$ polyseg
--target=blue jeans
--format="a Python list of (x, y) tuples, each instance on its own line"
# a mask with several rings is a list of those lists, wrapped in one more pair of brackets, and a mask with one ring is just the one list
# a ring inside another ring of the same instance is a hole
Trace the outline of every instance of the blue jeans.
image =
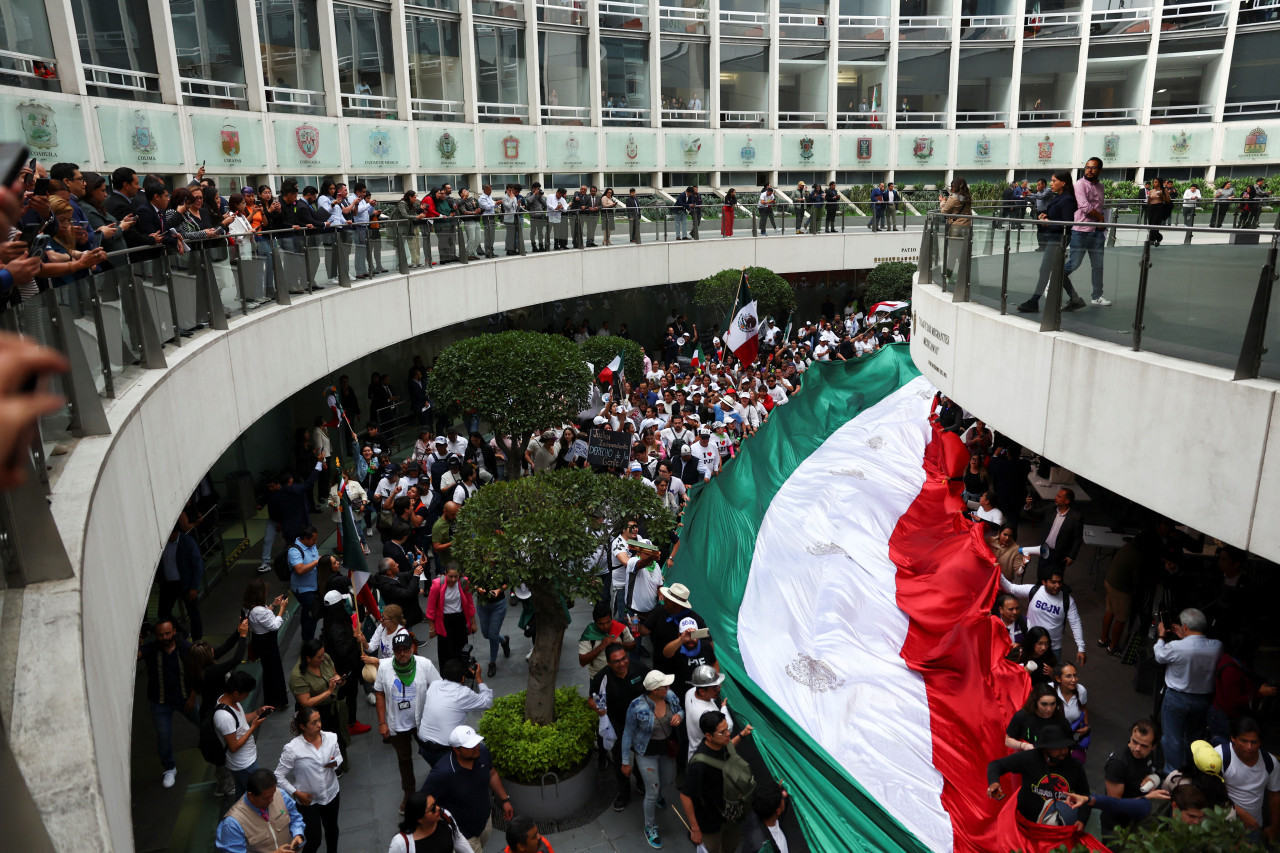
[(270, 563), (272, 558), (272, 551), (277, 535), (276, 524), (269, 519), (266, 524), (264, 535), (262, 557), (262, 564), (266, 565)]
[(625, 605), (625, 596), (626, 592), (625, 588), (615, 588), (613, 591), (613, 614), (615, 619), (622, 622), (626, 622), (628, 617), (627, 609)]
[(639, 773), (639, 777), (644, 786), (645, 794), (643, 805), (644, 825), (648, 827), (656, 826), (656, 804), (663, 790), (673, 783), (675, 775), (675, 760), (667, 755), (644, 756), (633, 752), (633, 761), (632, 774)]
[(275, 289), (273, 252), (272, 240), (268, 237), (255, 237), (255, 253), (259, 256), (265, 258), (265, 295), (270, 296), (274, 293)]
[(301, 619), (300, 628), (300, 638), (304, 641), (314, 638), (318, 621), (314, 609), (314, 601), (317, 594), (315, 590), (305, 592), (294, 591), (293, 595), (297, 598), (299, 607), (298, 611)]
[(1165, 759), (1165, 774), (1171, 773), (1189, 761), (1189, 742), (1201, 736), (1206, 720), (1206, 714), (1213, 700), (1213, 694), (1192, 694), (1166, 688), (1161, 714), (1162, 739), (1161, 744)]
[(480, 604), (477, 608), (479, 628), (484, 638), (489, 641), (490, 649), (489, 663), (495, 663), (503, 637), (501, 630), (508, 607), (505, 596), (491, 603)]
[(245, 795), (247, 787), (247, 782), (251, 774), (259, 769), (256, 760), (252, 765), (247, 768), (239, 770), (229, 770), (235, 785), (236, 792), (235, 797), (237, 800)]
[(1103, 254), (1105, 242), (1105, 232), (1101, 230), (1082, 232), (1073, 230), (1070, 239), (1069, 255), (1064, 268), (1064, 275), (1068, 276), (1082, 264), (1086, 252), (1089, 256), (1091, 271), (1092, 299), (1102, 298), (1103, 292)]
[(687, 237), (687, 219), (688, 213), (684, 210), (676, 210), (675, 215), (675, 220), (676, 238), (681, 239)]
[(189, 720), (198, 728), (201, 723), (195, 709), (188, 711), (181, 705), (173, 705), (150, 702), (152, 718), (157, 737), (157, 750), (163, 769), (167, 771), (176, 768), (176, 762), (174, 758), (172, 746), (172, 720), (175, 713), (185, 717)]

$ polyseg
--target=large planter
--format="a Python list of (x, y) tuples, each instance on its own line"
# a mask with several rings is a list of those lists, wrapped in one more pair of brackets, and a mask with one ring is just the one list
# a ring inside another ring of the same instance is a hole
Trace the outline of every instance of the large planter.
[(577, 770), (562, 778), (553, 772), (546, 773), (540, 785), (521, 784), (504, 778), (503, 783), (516, 814), (528, 817), (536, 821), (544, 821), (564, 819), (583, 810), (594, 793), (595, 773), (588, 771), (591, 763), (589, 758)]

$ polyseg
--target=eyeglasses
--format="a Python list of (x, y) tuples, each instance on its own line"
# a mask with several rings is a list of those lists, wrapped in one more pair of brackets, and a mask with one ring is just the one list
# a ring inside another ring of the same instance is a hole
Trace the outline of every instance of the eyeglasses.
[(433, 802), (425, 808), (426, 813), (431, 814), (435, 813), (439, 811), (439, 804), (434, 802)]

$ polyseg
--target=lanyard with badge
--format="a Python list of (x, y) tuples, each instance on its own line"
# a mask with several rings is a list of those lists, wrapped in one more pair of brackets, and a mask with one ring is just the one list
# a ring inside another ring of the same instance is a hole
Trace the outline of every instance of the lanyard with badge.
[(410, 710), (411, 706), (411, 700), (406, 697), (406, 689), (403, 681), (397, 679), (400, 688), (401, 698), (397, 703), (398, 710), (403, 711)]

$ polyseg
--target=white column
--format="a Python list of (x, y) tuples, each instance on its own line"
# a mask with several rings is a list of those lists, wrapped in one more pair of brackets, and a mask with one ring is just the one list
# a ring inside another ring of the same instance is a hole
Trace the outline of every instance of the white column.
[(542, 125), (539, 85), (539, 77), (541, 65), (538, 37), (536, 0), (525, 0), (526, 10), (526, 22), (524, 31), (526, 46), (526, 75), (528, 87), (528, 98), (530, 118), (529, 123), (533, 126)]
[(257, 24), (257, 3), (242, 2), (236, 5), (247, 99), (249, 110), (259, 112), (266, 111), (265, 81), (262, 64), (262, 51), (259, 31)]
[(322, 62), (322, 77), (325, 94), (325, 115), (333, 117), (342, 116), (341, 84), (338, 74), (338, 52), (336, 38), (336, 28), (334, 20), (334, 0), (317, 0), (318, 37)]
[[(838, 97), (839, 53), (839, 6), (840, 0), (829, 0), (828, 16), (829, 34), (827, 72), (827, 94), (826, 103), (827, 119), (826, 128), (831, 129), (837, 128), (837, 113), (839, 109)], [(839, 146), (837, 138), (837, 163), (839, 158)]]
[(53, 46), (53, 58), (57, 65), (59, 81), (62, 91), (67, 94), (84, 95), (86, 91), (86, 82), (78, 45), (78, 36), (72, 11), (70, 0), (45, 0), (46, 13)]
[(952, 5), (951, 44), (949, 55), (949, 65), (947, 87), (948, 92), (947, 107), (944, 123), (945, 128), (953, 131), (956, 127), (956, 120), (958, 96), (958, 76), (960, 59), (961, 29), (961, 0), (951, 0)]
[(1089, 46), (1091, 35), (1090, 23), (1094, 0), (1083, 0), (1081, 11), (1081, 20), (1080, 25), (1081, 31), (1080, 50), (1078, 58), (1076, 79), (1073, 91), (1073, 102), (1070, 107), (1071, 111), (1070, 119), (1073, 127), (1079, 127), (1083, 125), (1082, 119), (1083, 107), (1085, 100), (1085, 86), (1087, 77)]
[(148, 6), (162, 101), (168, 104), (181, 104), (181, 89), (173, 28), (168, 3), (157, 0), (150, 0)]
[(889, 31), (889, 47), (887, 57), (887, 66), (882, 76), (883, 80), (882, 84), (883, 102), (881, 107), (885, 112), (884, 127), (892, 129), (897, 129), (897, 115), (899, 98), (897, 90), (897, 84), (899, 61), (899, 49), (901, 40), (898, 36), (900, 20), (900, 3), (890, 0)]
[(603, 125), (602, 119), (604, 104), (601, 94), (604, 77), (601, 66), (600, 32), (598, 0), (586, 0), (585, 14), (589, 17), (587, 21), (589, 94), (590, 115), (587, 123), (598, 127)]
[(1015, 7), (1014, 22), (1014, 29), (1015, 35), (1013, 60), (1008, 101), (1008, 119), (1006, 126), (1013, 129), (1018, 128), (1019, 113), (1021, 106), (1021, 79), (1023, 62), (1025, 6), (1019, 4)]
[(392, 0), (390, 12), (392, 48), (392, 67), (396, 82), (396, 114), (402, 120), (413, 120), (412, 95), (408, 69), (408, 34), (404, 0)]
[[(1218, 62), (1217, 77), (1214, 88), (1213, 105), (1213, 119), (1214, 123), (1223, 121), (1231, 67), (1234, 51), (1234, 40), (1236, 36), (1240, 4), (1239, 0), (1232, 0), (1227, 17), (1227, 33), (1223, 52)], [(1210, 160), (1210, 176), (1216, 168), (1216, 161)]]
[[(648, 48), (650, 91), (650, 106), (651, 126), (656, 128), (661, 126), (662, 73), (661, 50), (659, 28), (659, 0), (648, 0), (649, 29), (650, 33)], [(659, 137), (657, 157), (660, 164), (664, 161), (660, 135)], [(660, 186), (660, 182), (653, 185)]]
[(778, 19), (780, 8), (777, 0), (767, 0), (766, 5), (766, 13), (769, 17), (769, 53), (767, 67), (767, 79), (769, 106), (766, 124), (767, 129), (774, 130), (779, 128), (780, 98), (780, 37)]
[(1150, 125), (1152, 110), (1152, 101), (1155, 88), (1163, 4), (1154, 4), (1151, 8), (1151, 18), (1150, 25), (1152, 37), (1149, 44), (1146, 65), (1146, 74), (1143, 81), (1143, 99), (1140, 105), (1140, 125), (1145, 127)]
[(719, 0), (711, 0), (708, 4), (708, 32), (710, 36), (708, 59), (708, 88), (705, 106), (709, 113), (710, 122), (709, 127), (717, 130), (720, 126), (720, 111), (721, 107), (720, 88), (720, 41)]
[[(478, 97), (477, 56), (474, 19), (472, 12), (472, 3), (460, 3), (461, 15), (459, 39), (460, 49), (460, 60), (462, 67), (463, 93), (464, 104), (463, 109), (464, 123), (475, 125), (478, 121), (478, 111), (477, 107)], [(478, 130), (477, 132), (477, 145), (479, 145)]]

